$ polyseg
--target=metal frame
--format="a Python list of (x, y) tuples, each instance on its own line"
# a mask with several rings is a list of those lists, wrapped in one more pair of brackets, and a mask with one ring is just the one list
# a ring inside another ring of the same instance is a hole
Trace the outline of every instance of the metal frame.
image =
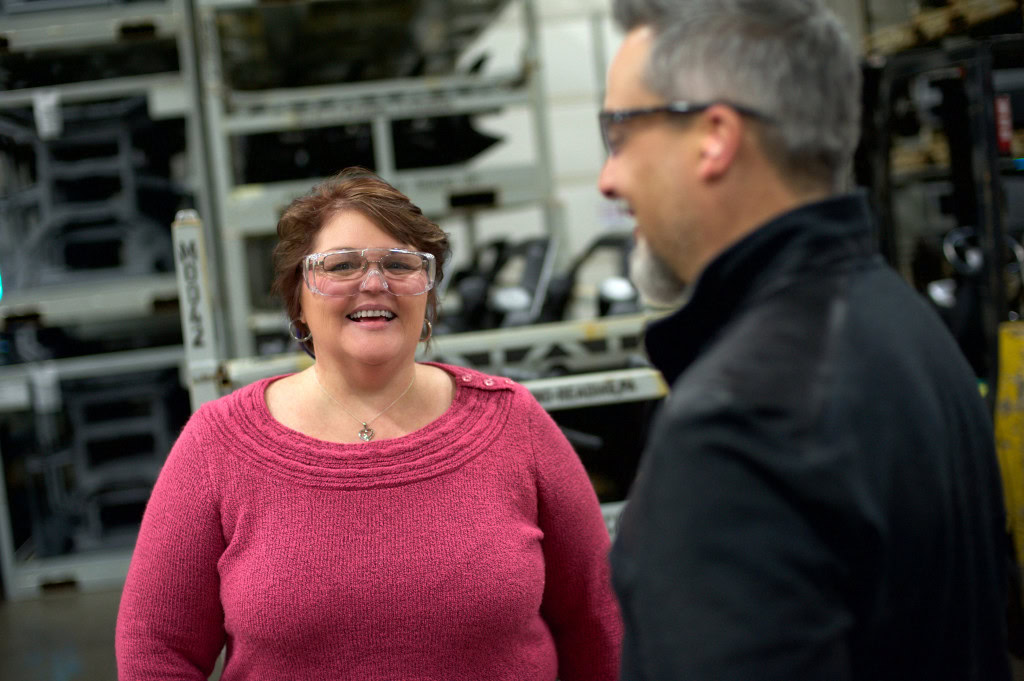
[(998, 375), (998, 325), (1007, 318), (1007, 307), (1002, 280), (1002, 268), (991, 264), (1004, 262), (1006, 226), (1002, 195), (1003, 191), (994, 116), (993, 49), (999, 45), (1020, 42), (1019, 36), (1005, 39), (992, 39), (944, 49), (938, 48), (892, 56), (882, 69), (878, 86), (877, 114), (871, 124), (878, 141), (872, 151), (873, 196), (879, 210), (880, 244), (883, 254), (894, 264), (897, 260), (896, 244), (897, 228), (893, 213), (893, 175), (889, 157), (892, 136), (890, 128), (891, 94), (895, 82), (918, 74), (950, 68), (962, 68), (966, 94), (970, 105), (967, 112), (969, 127), (966, 132), (972, 143), (971, 166), (977, 210), (976, 225), (986, 266), (982, 298), (982, 322), (990, 369), (985, 378), (993, 388), (986, 395), (990, 408), (994, 408), (995, 388)]
[[(189, 0), (171, 0), (94, 7), (0, 14), (0, 36), (10, 51), (41, 49), (73, 50), (121, 40), (123, 27), (151, 26), (157, 36), (176, 38), (180, 71), (0, 92), (0, 109), (32, 107), (39, 98), (51, 97), (62, 103), (80, 103), (143, 95), (152, 119), (183, 118), (185, 127), (189, 188), (198, 210), (211, 213), (200, 101)], [(0, 318), (37, 314), (48, 327), (146, 317), (156, 302), (178, 299), (177, 280), (173, 274), (135, 277), (121, 277), (90, 283), (88, 290), (76, 285), (57, 285), (19, 291), (6, 290), (0, 303)], [(130, 560), (131, 550), (100, 549), (47, 558), (26, 557), (15, 548), (7, 497), (8, 493), (0, 451), (0, 567), (7, 599), (37, 598), (47, 584), (72, 581), (81, 589), (118, 587), (123, 581)], [(39, 397), (33, 374), (42, 370), (62, 380), (183, 367), (184, 349), (178, 346), (119, 352), (38, 363), (0, 367), (0, 413), (32, 412)], [(32, 201), (31, 190), (19, 194), (19, 200)]]
[[(422, 357), (444, 362), (469, 364), (472, 357), (483, 371), (528, 375), (555, 362), (587, 373), (521, 381), (547, 411), (661, 399), (668, 394), (668, 386), (660, 372), (648, 366), (619, 369), (637, 355), (644, 327), (655, 316), (642, 314), (441, 336), (433, 340), (434, 347)], [(265, 377), (304, 370), (313, 360), (303, 352), (225, 360), (217, 354), (218, 343), (207, 334), (216, 332), (208, 292), (209, 282), (201, 222), (195, 212), (180, 212), (174, 226), (175, 252), (182, 300), (190, 303), (181, 307), (182, 323), (186, 336), (185, 359), (193, 412), (204, 403)], [(601, 504), (606, 527), (613, 540), (626, 500)]]
[[(202, 123), (197, 106), (199, 91), (195, 70), (194, 41), (187, 21), (189, 0), (168, 0), (167, 2), (135, 3), (119, 6), (5, 16), (0, 34), (10, 41), (9, 49), (16, 51), (28, 47), (68, 47), (116, 40), (120, 37), (116, 28), (140, 20), (153, 20), (160, 30), (177, 37), (180, 72), (126, 77), (0, 92), (0, 108), (35, 107), (41, 98), (52, 97), (59, 103), (83, 103), (121, 97), (145, 95), (149, 114), (154, 120), (180, 118), (184, 119), (191, 193), (198, 209), (206, 213), (210, 212)], [(173, 298), (175, 288), (173, 274), (99, 280), (90, 284), (91, 290), (86, 292), (75, 286), (52, 286), (29, 291), (5, 291), (0, 303), (0, 316), (40, 313), (50, 325), (144, 312), (144, 306), (158, 300)], [(103, 27), (102, 31), (90, 33), (90, 26)], [(64, 41), (64, 34), (75, 35), (74, 41)], [(105, 298), (97, 302), (97, 287)], [(26, 39), (37, 30), (39, 39)]]
[[(0, 567), (2, 571), (5, 597), (11, 601), (40, 596), (47, 584), (74, 582), (83, 590), (118, 587), (123, 581), (131, 555), (131, 550), (94, 551), (55, 557), (21, 560), (14, 542), (3, 463), (3, 452), (0, 450)], [(179, 346), (50, 361), (43, 365), (0, 367), (0, 386), (4, 386), (0, 406), (3, 412), (30, 411), (36, 398), (33, 372), (44, 371), (57, 381), (111, 374), (167, 368), (182, 367), (186, 352)]]
[[(428, 351), (421, 346), (419, 359), (474, 367), (487, 372), (517, 377), (548, 411), (661, 398), (669, 391), (661, 374), (648, 366), (635, 366), (646, 325), (658, 315), (637, 314), (437, 336)], [(180, 211), (174, 224), (175, 259), (180, 294), (182, 326), (185, 336), (185, 361), (193, 412), (203, 404), (240, 387), (269, 376), (300, 371), (311, 365), (311, 357), (300, 351), (271, 355), (229, 359), (220, 353), (210, 294), (210, 276), (202, 222), (194, 211)], [(550, 378), (540, 376), (554, 369), (577, 373)]]
[[(203, 100), (215, 198), (213, 215), (221, 241), (214, 246), (224, 266), (221, 283), (228, 312), (227, 346), (230, 357), (254, 356), (259, 320), (265, 318), (252, 302), (247, 244), (250, 237), (274, 234), (279, 213), (291, 200), (309, 190), (312, 180), (240, 185), (234, 183), (230, 139), (232, 135), (317, 128), (354, 122), (371, 124), (376, 172), (408, 196), (433, 218), (468, 212), (467, 224), (472, 232), (472, 211), (452, 209), (450, 196), (495, 190), (498, 208), (533, 205), (540, 206), (547, 231), (564, 244), (562, 217), (553, 195), (551, 142), (539, 61), (539, 32), (534, 0), (519, 0), (525, 49), (521, 66), (516, 72), (483, 77), (457, 76), (391, 80), (248, 92), (232, 91), (224, 76), (216, 18), (219, 11), (253, 6), (246, 0), (201, 0), (195, 10), (202, 60)], [(391, 121), (426, 115), (485, 112), (511, 106), (529, 106), (532, 118), (536, 162), (490, 169), (458, 166), (399, 171), (393, 163)]]
[(119, 39), (123, 28), (144, 25), (152, 28), (157, 37), (170, 37), (182, 34), (183, 18), (182, 3), (188, 0), (173, 0), (115, 4), (102, 0), (92, 3), (58, 0), (51, 2), (14, 2), (6, 0), (6, 11), (0, 11), (2, 22), (0, 36), (6, 40), (8, 49), (14, 51), (29, 49), (74, 47), (113, 42)]

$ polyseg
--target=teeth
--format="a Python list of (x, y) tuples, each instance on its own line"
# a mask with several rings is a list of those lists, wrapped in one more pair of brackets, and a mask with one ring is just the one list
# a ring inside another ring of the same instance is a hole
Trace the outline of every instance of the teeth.
[(353, 319), (369, 318), (382, 317), (389, 320), (394, 318), (395, 315), (389, 311), (385, 310), (363, 310), (352, 313), (349, 317)]

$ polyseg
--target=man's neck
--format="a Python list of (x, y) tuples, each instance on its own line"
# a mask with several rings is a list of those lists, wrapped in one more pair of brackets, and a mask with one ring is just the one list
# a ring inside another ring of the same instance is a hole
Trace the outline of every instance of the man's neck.
[(708, 247), (700, 269), (704, 268), (722, 252), (772, 220), (804, 205), (825, 199), (833, 193), (823, 187), (799, 190), (782, 181), (775, 172), (765, 169), (757, 173), (747, 173), (747, 177), (733, 176), (716, 187), (706, 214), (709, 220), (706, 229)]

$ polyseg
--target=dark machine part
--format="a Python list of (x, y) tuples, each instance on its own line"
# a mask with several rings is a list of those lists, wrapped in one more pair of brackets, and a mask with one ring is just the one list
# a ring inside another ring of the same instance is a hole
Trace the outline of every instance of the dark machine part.
[(144, 97), (59, 105), (60, 129), (54, 134), (46, 135), (36, 129), (32, 109), (11, 109), (0, 111), (0, 130), (8, 140), (0, 148), (0, 154), (14, 175), (0, 187), (0, 240), (10, 251), (2, 264), (5, 286), (10, 290), (56, 284), (70, 284), (123, 275), (143, 275), (173, 271), (169, 224), (176, 210), (190, 204), (190, 197), (173, 170), (175, 159), (185, 154), (185, 132), (182, 120), (154, 121), (149, 118)]
[[(360, 123), (284, 132), (263, 133), (233, 138), (237, 184), (260, 183), (327, 177), (348, 166), (376, 167), (371, 123)], [(392, 132), (395, 168), (401, 170), (448, 166), (467, 162), (502, 139), (477, 131), (473, 126), (473, 118), (467, 115), (452, 115), (399, 120), (392, 122)]]
[[(982, 290), (985, 270), (984, 256), (975, 230), (969, 226), (951, 230), (942, 241), (942, 259), (951, 266), (950, 277), (929, 280), (925, 289), (929, 298), (941, 315), (977, 374), (981, 376), (986, 368), (984, 361), (986, 348), (981, 317)], [(1011, 310), (1020, 311), (1024, 292), (1024, 247), (1008, 234), (1005, 238), (1004, 297)]]
[(398, 120), (392, 123), (395, 166), (397, 170), (404, 170), (453, 165), (467, 162), (503, 139), (480, 132), (473, 127), (473, 118), (467, 114)]
[(347, 166), (362, 166), (372, 170), (375, 166), (371, 126), (368, 122), (293, 131), (263, 133), (232, 138), (237, 184), (265, 183), (330, 176)]
[(630, 233), (603, 235), (594, 240), (583, 253), (576, 258), (567, 271), (552, 278), (542, 312), (541, 321), (559, 321), (565, 319), (572, 296), (582, 270), (597, 256), (610, 251), (614, 256), (618, 267), (611, 277), (600, 283), (598, 294), (598, 309), (594, 312), (598, 316), (635, 313), (640, 311), (639, 295), (629, 280), (629, 256), (633, 246), (633, 239)]
[[(973, 309), (959, 339), (979, 377), (994, 385), (998, 370), (998, 323), (1011, 318), (1013, 288), (1007, 289), (1007, 268), (1016, 268), (1009, 247), (1005, 181), (1017, 174), (1010, 158), (1001, 158), (996, 133), (994, 74), (1004, 69), (1020, 68), (1024, 41), (1015, 35), (899, 54), (865, 66), (865, 97), (864, 132), (856, 166), (858, 183), (866, 186), (879, 216), (879, 248), (896, 268), (912, 259), (900, 250), (913, 247), (913, 282), (923, 295), (928, 295), (927, 286), (938, 278), (958, 277), (959, 299), (972, 298), (976, 304), (962, 306)], [(978, 272), (950, 274), (951, 266), (942, 252), (941, 241), (948, 227), (915, 237), (897, 219), (894, 206), (900, 186), (936, 180), (946, 180), (952, 188), (948, 197), (940, 203), (940, 210), (952, 218), (957, 227), (973, 229), (981, 263)], [(891, 154), (897, 137), (915, 135), (930, 128), (940, 132), (948, 144), (948, 168), (937, 162), (916, 170), (894, 172)], [(930, 87), (928, 101), (915, 100), (914, 82), (926, 78)], [(994, 406), (994, 391), (989, 392), (990, 406)]]
[(503, 282), (503, 272), (499, 272), (489, 295), (489, 307), (496, 326), (504, 327), (521, 326), (537, 323), (541, 307), (539, 301), (545, 300), (550, 282), (555, 248), (554, 240), (549, 237), (540, 237), (522, 241), (512, 245), (506, 253), (508, 261), (505, 268), (518, 267), (520, 272), (509, 285)]
[[(104, 45), (91, 45), (86, 49), (41, 49), (21, 51), (0, 50), (0, 91), (5, 91), (126, 77), (179, 72), (179, 58), (176, 41), (172, 38), (157, 38), (151, 35), (133, 35), (128, 39)], [(2, 20), (0, 20), (0, 40), (3, 35)]]
[(138, 319), (109, 320), (84, 324), (66, 324), (60, 327), (43, 325), (37, 318), (4, 318), (3, 349), (5, 356), (0, 364), (13, 364), (158, 347), (181, 345), (182, 340), (180, 316), (175, 301), (159, 305), (145, 318), (145, 324), (141, 324)]
[(500, 12), (508, 0), (335, 0), (329, 1), (276, 3), (219, 11), (217, 17), (225, 79), (231, 89), (241, 91), (444, 75), (454, 73), (458, 56)]
[(634, 479), (640, 458), (647, 439), (650, 421), (659, 402), (654, 400), (585, 407), (554, 411), (551, 415), (568, 439), (584, 464), (600, 502), (604, 503), (624, 500)]
[(490, 328), (487, 309), (488, 292), (498, 273), (507, 261), (508, 240), (496, 240), (476, 248), (467, 267), (454, 273), (451, 278), (449, 288), (457, 292), (461, 305), (459, 314), (442, 316), (435, 333), (453, 333)]
[[(5, 294), (48, 286), (79, 286), (133, 276), (172, 272), (173, 262), (169, 226), (175, 211), (190, 204), (192, 199), (181, 181), (179, 162), (187, 152), (183, 120), (150, 120), (144, 98), (134, 97), (60, 106), (60, 134), (44, 135), (37, 127), (31, 108), (13, 108), (0, 111), (0, 163), (6, 171), (0, 175), (0, 266)], [(181, 335), (176, 302), (155, 305), (146, 325), (130, 319), (78, 322), (53, 329), (33, 315), (4, 319), (4, 363), (15, 363), (179, 344)]]
[(514, 243), (501, 239), (490, 242), (478, 248), (467, 267), (455, 273), (448, 288), (457, 292), (461, 303), (459, 314), (444, 315), (435, 333), (451, 333), (534, 324), (541, 321), (541, 301), (546, 299), (550, 283), (555, 246), (552, 237), (538, 237)]
[(61, 381), (55, 378), (33, 382), (36, 403), (31, 413), (6, 413), (0, 419), (0, 443), (5, 453), (5, 469), (15, 548), (28, 545), (37, 557), (59, 556), (75, 551), (131, 546), (138, 528), (146, 500), (171, 444), (190, 414), (188, 394), (180, 384), (176, 369)]

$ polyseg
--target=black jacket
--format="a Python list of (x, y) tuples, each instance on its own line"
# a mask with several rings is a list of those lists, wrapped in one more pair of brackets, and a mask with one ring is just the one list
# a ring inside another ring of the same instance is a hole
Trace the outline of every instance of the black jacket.
[(612, 554), (613, 575), (625, 619), (622, 681), (807, 681), (1002, 681), (1009, 678), (1005, 627), (1006, 539), (1001, 489), (990, 418), (971, 370), (937, 315), (875, 254), (866, 204), (859, 196), (842, 196), (805, 206), (769, 222), (716, 258), (703, 272), (686, 307), (650, 326), (646, 340), (650, 357), (673, 387), (654, 423)]

